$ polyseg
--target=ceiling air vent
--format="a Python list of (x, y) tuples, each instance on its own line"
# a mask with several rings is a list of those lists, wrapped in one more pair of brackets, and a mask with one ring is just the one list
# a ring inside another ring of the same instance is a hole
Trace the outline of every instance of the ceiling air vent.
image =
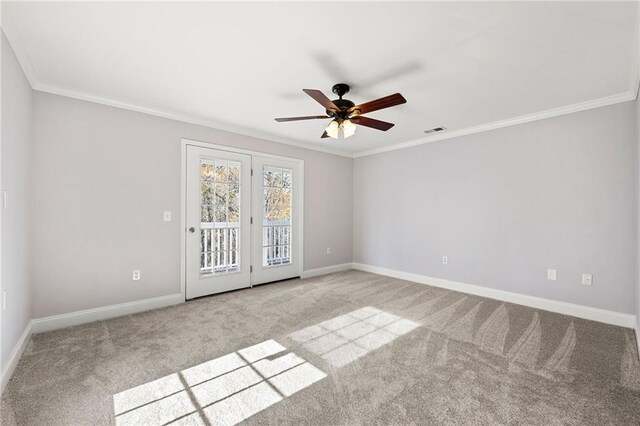
[(433, 129), (425, 130), (424, 133), (429, 134), (439, 132), (446, 130), (446, 127), (442, 126), (434, 128)]

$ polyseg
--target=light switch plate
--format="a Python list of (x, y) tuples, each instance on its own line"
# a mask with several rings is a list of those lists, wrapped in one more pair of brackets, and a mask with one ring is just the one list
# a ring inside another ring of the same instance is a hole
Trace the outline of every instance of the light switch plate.
[(548, 269), (547, 272), (547, 279), (550, 280), (554, 281), (557, 280), (557, 273), (556, 269)]
[(592, 285), (592, 281), (593, 279), (592, 274), (583, 273), (582, 276), (582, 281), (581, 281), (583, 285), (591, 286)]
[(172, 218), (171, 217), (171, 211), (164, 211), (163, 216), (164, 223), (165, 222), (171, 222)]

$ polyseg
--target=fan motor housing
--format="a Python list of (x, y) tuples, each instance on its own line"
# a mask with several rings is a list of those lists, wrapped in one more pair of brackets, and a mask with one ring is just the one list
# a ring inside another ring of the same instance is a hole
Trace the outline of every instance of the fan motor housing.
[(331, 101), (341, 110), (340, 113), (335, 113), (334, 111), (330, 110), (326, 110), (326, 113), (331, 117), (344, 115), (341, 113), (346, 113), (347, 110), (355, 106), (354, 102), (351, 101), (346, 99), (338, 99)]
[(341, 109), (337, 113), (331, 110), (326, 110), (327, 114), (332, 117), (335, 117), (344, 119), (348, 118), (347, 110), (355, 105), (352, 101), (345, 99), (341, 99), (345, 94), (349, 92), (350, 88), (349, 84), (341, 83), (337, 83), (332, 88), (332, 92), (339, 96), (339, 99), (333, 100), (334, 105)]

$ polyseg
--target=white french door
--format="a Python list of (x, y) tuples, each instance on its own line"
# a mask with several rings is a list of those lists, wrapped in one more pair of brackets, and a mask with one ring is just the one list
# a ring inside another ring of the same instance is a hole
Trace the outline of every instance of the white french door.
[(300, 211), (302, 190), (299, 161), (278, 158), (253, 156), (253, 223), (252, 262), (253, 266), (252, 283), (254, 285), (285, 279), (299, 275), (301, 262), (299, 251), (301, 240)]
[(302, 168), (299, 160), (260, 156), (246, 153), (186, 144), (186, 154), (185, 239), (184, 243), (185, 269), (185, 298), (189, 299), (299, 276), (301, 271)]
[(248, 287), (250, 283), (251, 208), (251, 156), (247, 155), (193, 146), (187, 146), (186, 203), (186, 283), (186, 298), (189, 299), (215, 293)]

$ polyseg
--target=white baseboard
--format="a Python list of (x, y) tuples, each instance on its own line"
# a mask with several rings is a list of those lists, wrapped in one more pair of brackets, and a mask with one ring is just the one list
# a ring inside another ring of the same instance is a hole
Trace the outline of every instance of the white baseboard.
[(532, 296), (470, 284), (399, 271), (380, 267), (357, 263), (353, 263), (353, 269), (369, 272), (442, 288), (503, 301), (581, 318), (619, 326), (636, 329), (636, 316), (612, 311)]
[(339, 264), (315, 269), (305, 270), (300, 278), (304, 279), (324, 275), (332, 273), (339, 272), (347, 270), (352, 269), (352, 263), (346, 263), (342, 264)]
[(184, 302), (184, 297), (180, 294), (175, 294), (164, 296), (102, 307), (36, 319), (32, 320), (32, 333), (40, 333), (101, 320), (117, 317), (164, 307), (177, 304)]
[(636, 341), (638, 352), (639, 358), (640, 356), (640, 318), (636, 317), (636, 323), (634, 328)]
[[(636, 316), (595, 308), (531, 296), (469, 284), (358, 263), (346, 263), (304, 271), (302, 279), (353, 269), (374, 273), (414, 282), (508, 302), (610, 324), (634, 329), (640, 352), (640, 340), (638, 336), (640, 324), (636, 322)], [(182, 303), (185, 301), (180, 293), (171, 295), (91, 309), (31, 320), (26, 327), (11, 353), (0, 377), (0, 393), (4, 391), (32, 334), (39, 333), (145, 311)]]
[(4, 392), (5, 388), (9, 381), (31, 337), (33, 324), (33, 319), (27, 325), (24, 330), (9, 356), (6, 365), (2, 371), (0, 379), (0, 394)]

